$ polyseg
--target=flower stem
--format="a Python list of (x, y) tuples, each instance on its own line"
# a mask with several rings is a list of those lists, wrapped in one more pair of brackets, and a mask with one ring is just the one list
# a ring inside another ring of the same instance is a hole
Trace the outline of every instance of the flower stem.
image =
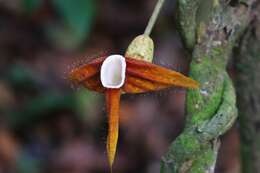
[(161, 12), (162, 5), (163, 5), (165, 0), (158, 0), (156, 5), (153, 11), (152, 15), (149, 20), (148, 25), (146, 27), (144, 34), (145, 35), (149, 36), (150, 35), (156, 21), (158, 17), (160, 10)]

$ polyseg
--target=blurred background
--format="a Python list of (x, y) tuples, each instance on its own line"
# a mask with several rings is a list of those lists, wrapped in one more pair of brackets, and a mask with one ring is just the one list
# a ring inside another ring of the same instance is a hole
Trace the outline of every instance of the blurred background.
[[(107, 129), (107, 122), (103, 95), (89, 91), (85, 89), (71, 86), (70, 82), (66, 80), (66, 75), (73, 67), (83, 64), (91, 58), (106, 54), (118, 53), (123, 54), (132, 39), (143, 32), (157, 0), (15, 0), (0, 0), (0, 173), (94, 173), (109, 172), (105, 149)], [(181, 131), (184, 125), (184, 112), (185, 90), (175, 89), (169, 89), (154, 93), (131, 95), (123, 95), (121, 104), (120, 117), (120, 133), (118, 149), (113, 172), (122, 173), (159, 173), (161, 156), (166, 152), (170, 144)], [(175, 0), (169, 0), (165, 4), (152, 34), (155, 44), (155, 55), (154, 62), (168, 68), (187, 74), (189, 62), (177, 32), (174, 20), (174, 14)], [(223, 138), (216, 170), (217, 173), (239, 173), (239, 143), (237, 127), (233, 127)]]

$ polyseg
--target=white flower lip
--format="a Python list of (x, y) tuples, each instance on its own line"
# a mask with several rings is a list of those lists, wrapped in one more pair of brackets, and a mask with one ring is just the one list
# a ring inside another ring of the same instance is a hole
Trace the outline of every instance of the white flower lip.
[(118, 88), (122, 87), (125, 81), (126, 66), (126, 62), (124, 57), (121, 55), (109, 55), (104, 61), (101, 67), (101, 74), (100, 72), (101, 81), (102, 85), (106, 88)]

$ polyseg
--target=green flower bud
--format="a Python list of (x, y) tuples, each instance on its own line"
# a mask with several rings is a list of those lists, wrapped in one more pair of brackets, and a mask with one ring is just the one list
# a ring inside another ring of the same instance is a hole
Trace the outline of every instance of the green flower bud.
[(128, 57), (133, 58), (150, 62), (152, 62), (153, 58), (154, 49), (154, 45), (153, 41), (149, 36), (143, 35), (139, 35), (133, 40), (127, 49), (125, 56)]

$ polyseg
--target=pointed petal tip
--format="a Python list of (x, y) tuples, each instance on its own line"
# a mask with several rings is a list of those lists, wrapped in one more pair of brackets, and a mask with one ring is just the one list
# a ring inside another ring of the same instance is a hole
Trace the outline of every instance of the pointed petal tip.
[(80, 81), (79, 81), (77, 76), (75, 72), (75, 69), (74, 69), (70, 71), (67, 76), (67, 80), (74, 86), (78, 86), (80, 83)]
[(197, 89), (200, 88), (200, 83), (195, 80), (194, 80), (190, 78), (189, 77), (190, 82), (188, 82), (188, 84), (187, 88), (193, 89)]
[(114, 158), (109, 158), (108, 156), (108, 162), (110, 170), (111, 173), (112, 173), (114, 161)]
[(200, 83), (193, 79), (189, 77), (185, 76), (181, 74), (182, 75), (178, 77), (178, 80), (174, 81), (175, 82), (171, 85), (173, 86), (182, 87), (182, 88), (191, 89), (198, 89), (200, 87)]
[(106, 144), (107, 150), (107, 155), (110, 168), (112, 168), (116, 153), (118, 137), (119, 125), (119, 109), (121, 90), (119, 89), (107, 89), (106, 92), (106, 100), (108, 116), (108, 122), (109, 126), (107, 140), (107, 146)]
[(83, 65), (73, 68), (68, 74), (68, 79), (71, 81), (79, 83), (84, 81), (85, 80), (90, 79), (88, 78), (92, 77), (100, 72), (100, 69), (101, 65), (106, 58), (107, 57), (102, 57), (94, 59), (91, 60), (87, 63)]
[(110, 167), (110, 173), (113, 173), (113, 168), (111, 164)]
[[(143, 81), (143, 84), (139, 83), (133, 83), (133, 85), (140, 87), (141, 91), (149, 91), (162, 89), (164, 88), (176, 86), (177, 87), (196, 89), (199, 88), (199, 83), (196, 81), (180, 73), (173, 70), (169, 69), (147, 62), (139, 60), (132, 59), (130, 58), (126, 58), (127, 62), (127, 75), (136, 78), (135, 82), (139, 81)], [(128, 88), (126, 89), (129, 89), (128, 85), (126, 85)]]
[(76, 69), (72, 69), (68, 74), (67, 79), (71, 81), (77, 81), (76, 72), (75, 73)]

